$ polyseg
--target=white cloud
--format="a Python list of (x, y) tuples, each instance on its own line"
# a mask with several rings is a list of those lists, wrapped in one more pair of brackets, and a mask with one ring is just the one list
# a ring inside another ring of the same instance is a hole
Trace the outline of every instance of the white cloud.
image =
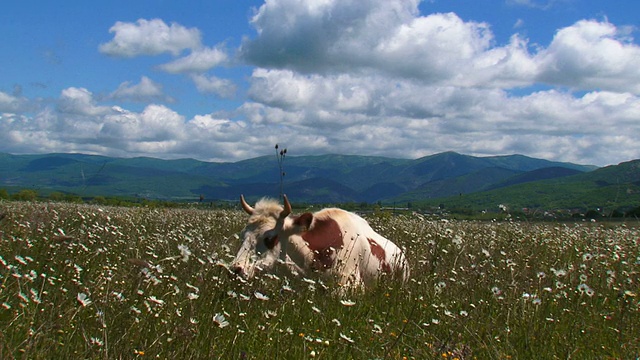
[(559, 30), (548, 48), (541, 51), (536, 58), (540, 68), (539, 79), (547, 83), (563, 85), (582, 90), (599, 89), (624, 92), (628, 91), (640, 95), (640, 67), (638, 63), (640, 56), (640, 46), (630, 42), (625, 31), (621, 31), (612, 24), (590, 20), (582, 20), (571, 26)]
[[(244, 41), (238, 53), (252, 69), (247, 90), (249, 99), (232, 111), (184, 116), (179, 110), (153, 103), (141, 110), (105, 106), (85, 88), (66, 88), (53, 108), (39, 101), (0, 93), (0, 110), (12, 113), (0, 115), (0, 152), (11, 146), (32, 152), (42, 149), (69, 150), (120, 156), (142, 155), (165, 158), (192, 157), (204, 160), (233, 161), (272, 153), (275, 142), (288, 147), (293, 155), (329, 153), (361, 154), (413, 158), (450, 150), (473, 155), (522, 154), (556, 160), (603, 165), (640, 157), (640, 144), (636, 138), (640, 131), (640, 76), (636, 64), (640, 54), (628, 28), (588, 19), (559, 29), (547, 45), (531, 44), (522, 34), (513, 34), (506, 43), (498, 44), (488, 23), (464, 20), (454, 13), (421, 15), (414, 0), (272, 0), (263, 4), (252, 19), (257, 35)], [(199, 92), (232, 98), (237, 86), (230, 81), (206, 73), (216, 66), (237, 64), (219, 47), (202, 47), (199, 31), (174, 24), (169, 27), (160, 20), (140, 20), (135, 23), (117, 23), (112, 29), (115, 38), (100, 49), (113, 56), (170, 53), (177, 57), (186, 49), (191, 53), (158, 67), (165, 72), (187, 75)], [(124, 82), (106, 101), (139, 99), (158, 101), (165, 99), (161, 85), (143, 76), (138, 84)], [(521, 5), (532, 6), (553, 4), (536, 1), (516, 1)], [(15, 110), (15, 101), (23, 101), (19, 109), (32, 108), (29, 114)], [(152, 21), (159, 31), (150, 33)]]
[(125, 100), (137, 102), (146, 102), (154, 100), (172, 100), (163, 95), (162, 85), (155, 82), (146, 76), (142, 76), (138, 84), (133, 84), (129, 81), (121, 83), (115, 91), (110, 94), (111, 98), (121, 100)]
[(517, 19), (513, 26), (514, 29), (517, 29), (523, 27), (525, 23), (523, 19), (519, 18), (520, 19)]
[(581, 90), (599, 89), (640, 93), (640, 67), (636, 66), (640, 53), (640, 48), (629, 40), (627, 28), (618, 29), (611, 23), (592, 21), (580, 21), (573, 25), (559, 30), (549, 47), (534, 53), (529, 49), (528, 41), (516, 33), (506, 45), (496, 45), (489, 24), (463, 20), (454, 13), (419, 15), (416, 1), (324, 1), (321, 6), (312, 6), (305, 2), (281, 1), (264, 3), (252, 20), (259, 36), (243, 43), (241, 53), (245, 59), (260, 67), (286, 69), (297, 72), (318, 74), (345, 73), (382, 73), (388, 76), (450, 86), (513, 88), (533, 85), (539, 82), (548, 84), (575, 87)]
[(217, 77), (213, 76), (209, 76), (201, 74), (195, 74), (191, 76), (191, 78), (196, 86), (197, 89), (202, 93), (208, 93), (215, 94), (221, 97), (226, 98), (232, 98), (236, 91), (236, 86), (232, 81), (225, 79), (221, 79)]
[(166, 64), (160, 65), (159, 68), (164, 71), (171, 73), (202, 73), (207, 71), (228, 61), (228, 56), (224, 51), (218, 48), (203, 48), (194, 50), (188, 55)]
[(123, 57), (133, 57), (141, 55), (157, 55), (163, 53), (170, 53), (174, 55), (179, 55), (184, 49), (194, 49), (201, 46), (201, 39), (200, 30), (193, 28), (187, 28), (176, 23), (168, 25), (163, 21), (159, 19), (145, 20), (147, 19), (140, 19), (134, 23), (117, 21), (110, 29), (109, 32), (114, 34), (114, 38), (110, 41), (99, 46), (99, 51), (110, 56)]
[(158, 143), (179, 141), (183, 139), (184, 128), (184, 117), (172, 110), (164, 106), (153, 104), (148, 106), (140, 113), (132, 112), (119, 108), (117, 113), (105, 117), (102, 128), (97, 135), (102, 140), (118, 141), (122, 140), (128, 143), (135, 142), (147, 143), (152, 142)]
[(27, 100), (25, 98), (8, 94), (4, 92), (0, 91), (0, 112), (6, 112), (13, 113), (18, 112), (24, 110)]
[(109, 107), (97, 105), (93, 97), (93, 95), (88, 89), (82, 88), (71, 87), (66, 89), (62, 90), (61, 95), (58, 101), (58, 110), (62, 113), (73, 115), (88, 116), (98, 116), (107, 114), (110, 110)]

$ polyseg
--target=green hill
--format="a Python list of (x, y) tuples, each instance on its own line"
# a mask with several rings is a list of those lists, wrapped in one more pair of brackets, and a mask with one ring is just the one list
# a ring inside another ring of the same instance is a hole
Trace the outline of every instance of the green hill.
[[(312, 203), (354, 203), (410, 204), (415, 207), (429, 208), (444, 205), (449, 208), (494, 209), (501, 203), (514, 209), (531, 208), (630, 208), (640, 205), (638, 199), (640, 179), (638, 160), (598, 169), (594, 166), (556, 162), (519, 155), (487, 157), (476, 157), (450, 152), (446, 152), (417, 159), (408, 159), (332, 154), (316, 156), (287, 156), (284, 162), (285, 174), (283, 188), (293, 201)], [(280, 179), (276, 157), (266, 156), (230, 163), (203, 162), (191, 159), (165, 160), (150, 158), (117, 158), (79, 154), (18, 155), (0, 154), (0, 187), (12, 192), (22, 189), (32, 189), (44, 194), (55, 191), (87, 197), (100, 196), (117, 196), (176, 201), (196, 201), (202, 196), (206, 200), (222, 200), (237, 201), (239, 195), (244, 194), (251, 202), (263, 196), (278, 197), (280, 192)]]

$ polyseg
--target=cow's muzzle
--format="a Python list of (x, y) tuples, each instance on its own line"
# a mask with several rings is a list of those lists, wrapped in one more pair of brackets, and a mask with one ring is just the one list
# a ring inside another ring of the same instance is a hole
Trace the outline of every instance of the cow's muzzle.
[(247, 277), (247, 275), (243, 266), (236, 264), (234, 264), (229, 267), (230, 272), (235, 275), (244, 279), (248, 278)]

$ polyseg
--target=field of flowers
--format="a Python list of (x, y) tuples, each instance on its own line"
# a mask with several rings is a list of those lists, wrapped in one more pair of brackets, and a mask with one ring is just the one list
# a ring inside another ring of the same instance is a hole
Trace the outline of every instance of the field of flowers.
[(374, 228), (406, 249), (412, 269), (412, 280), (404, 286), (385, 279), (366, 293), (336, 294), (332, 284), (313, 278), (294, 278), (283, 269), (244, 283), (229, 274), (224, 264), (232, 259), (239, 244), (238, 234), (247, 218), (241, 211), (99, 207), (90, 205), (54, 203), (0, 202), (0, 359), (86, 359), (151, 358), (174, 359), (309, 359), (469, 359), (634, 358), (640, 355), (640, 232), (636, 224), (491, 222), (451, 221), (404, 215), (376, 214), (368, 218)]

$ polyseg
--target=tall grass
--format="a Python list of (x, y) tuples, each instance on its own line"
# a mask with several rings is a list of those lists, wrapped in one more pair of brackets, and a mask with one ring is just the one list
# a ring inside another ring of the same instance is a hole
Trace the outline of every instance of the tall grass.
[(431, 220), (418, 216), (370, 216), (372, 227), (405, 248), (413, 271), (410, 282), (402, 287), (387, 278), (365, 293), (337, 294), (329, 279), (291, 277), (284, 268), (245, 283), (229, 275), (223, 264), (232, 259), (239, 244), (236, 234), (247, 220), (242, 212), (172, 209), (119, 208), (69, 204), (8, 202), (0, 204), (0, 257), (0, 359), (125, 358), (220, 359), (338, 359), (471, 359), (634, 358), (640, 355), (640, 252), (638, 228), (625, 225), (453, 221)]

